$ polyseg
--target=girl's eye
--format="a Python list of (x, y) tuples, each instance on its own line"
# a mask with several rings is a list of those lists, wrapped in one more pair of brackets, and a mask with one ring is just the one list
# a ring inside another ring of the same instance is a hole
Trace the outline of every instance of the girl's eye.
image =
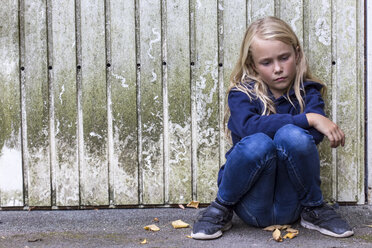
[(289, 56), (284, 56), (280, 59), (283, 61), (284, 61), (288, 60)]
[(270, 62), (268, 61), (264, 61), (260, 63), (262, 64), (260, 65), (266, 66), (270, 64)]

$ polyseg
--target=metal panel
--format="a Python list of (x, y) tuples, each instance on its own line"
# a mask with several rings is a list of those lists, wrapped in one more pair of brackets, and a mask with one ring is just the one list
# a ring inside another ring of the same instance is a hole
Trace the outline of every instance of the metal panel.
[(0, 206), (23, 206), (22, 156), (21, 145), (21, 130), (20, 89), (19, 72), (20, 68), (19, 63), (19, 55), (18, 8), (18, 1), (10, 0), (3, 2), (0, 11), (1, 28), (0, 29), (0, 69), (0, 105), (0, 195)]
[(111, 99), (113, 131), (113, 154), (112, 169), (113, 189), (114, 205), (135, 204), (139, 204), (138, 187), (137, 139), (137, 124), (136, 81), (136, 55), (135, 32), (135, 5), (133, 0), (122, 0), (120, 1), (110, 1), (111, 5), (110, 9), (111, 13), (110, 19), (111, 23), (111, 70), (110, 74), (111, 86)]
[(147, 0), (143, 1), (139, 1), (140, 33), (140, 86), (140, 107), (140, 117), (141, 115), (140, 130), (141, 139), (140, 168), (142, 180), (140, 199), (143, 204), (161, 204), (164, 202), (163, 153), (163, 107), (162, 84), (162, 57), (161, 36), (162, 32), (161, 28), (161, 0), (156, 1)]
[(47, 37), (46, 8), (46, 0), (41, 0), (33, 1), (25, 0), (24, 26), (25, 32), (25, 74), (24, 97), (25, 101), (23, 102), (26, 116), (24, 125), (26, 125), (26, 144), (24, 144), (27, 158), (24, 166), (28, 168), (28, 197), (30, 206), (50, 206), (51, 202), (51, 188), (49, 148), (49, 122), (48, 109), (49, 105), (48, 92)]
[(165, 156), (166, 161), (165, 174), (167, 177), (165, 181), (165, 195), (167, 203), (186, 203), (190, 201), (192, 196), (191, 167), (191, 114), (190, 81), (190, 64), (189, 41), (189, 5), (187, 1), (168, 0), (166, 8), (166, 27), (162, 27), (166, 32), (166, 46), (167, 50), (166, 59), (166, 66), (167, 78), (164, 97), (168, 102), (165, 107), (168, 108), (168, 119), (165, 126), (167, 129), (163, 132), (168, 136), (166, 149), (168, 150), (168, 156)]
[(81, 86), (82, 96), (81, 103), (82, 119), (83, 123), (83, 134), (79, 134), (83, 141), (83, 152), (80, 166), (81, 200), (81, 205), (108, 205), (108, 172), (107, 149), (107, 136), (106, 79), (105, 36), (105, 22), (104, 1), (99, 1), (81, 0), (81, 57), (82, 55), (81, 72), (82, 77)]

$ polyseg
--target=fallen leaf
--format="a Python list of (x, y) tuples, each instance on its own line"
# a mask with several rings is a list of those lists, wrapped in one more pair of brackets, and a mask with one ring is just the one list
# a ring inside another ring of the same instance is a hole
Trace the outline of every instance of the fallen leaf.
[(172, 226), (176, 229), (182, 228), (186, 228), (189, 227), (189, 224), (184, 222), (181, 220), (177, 220), (172, 222)]
[(292, 239), (297, 236), (298, 233), (292, 233), (288, 232), (283, 238), (284, 239), (288, 239), (286, 238)]
[(146, 230), (150, 230), (155, 232), (160, 230), (161, 229), (154, 224), (146, 226), (143, 228)]
[(371, 228), (372, 228), (372, 225), (364, 225)]
[(284, 225), (280, 226), (279, 230), (285, 230), (291, 227), (291, 225)]
[(287, 228), (286, 231), (290, 233), (293, 233), (298, 234), (299, 232), (299, 230), (291, 228)]
[(185, 209), (185, 207), (181, 204), (177, 205), (180, 207), (178, 208)]
[(155, 222), (159, 222), (159, 219), (155, 217), (153, 220)]
[(147, 240), (145, 238), (144, 240), (139, 243), (143, 244), (147, 244)]
[(192, 236), (188, 235), (185, 237), (192, 239)]
[(279, 229), (275, 229), (275, 230), (272, 235), (274, 240), (276, 240), (278, 242), (282, 242), (283, 240), (282, 235), (281, 237), (281, 233)]
[(198, 209), (199, 203), (199, 201), (192, 201), (188, 203), (187, 206), (187, 207), (194, 208)]
[(1, 236), (1, 239), (7, 239), (3, 236)]
[(271, 232), (275, 230), (276, 229), (280, 229), (281, 225), (271, 225), (273, 226), (269, 226), (263, 229), (263, 230), (267, 231), (271, 231)]

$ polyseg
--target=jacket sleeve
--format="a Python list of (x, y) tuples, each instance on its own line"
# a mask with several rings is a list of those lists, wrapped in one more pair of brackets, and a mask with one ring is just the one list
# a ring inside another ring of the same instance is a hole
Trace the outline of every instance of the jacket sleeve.
[[(306, 88), (305, 104), (305, 108), (304, 113), (315, 113), (320, 114), (324, 116), (326, 116), (324, 110), (324, 102), (320, 93), (319, 90), (313, 87), (308, 87), (310, 88)], [(314, 128), (310, 127), (311, 128), (308, 128), (309, 133), (313, 136), (315, 143), (318, 144), (323, 140), (324, 136), (324, 135)]]
[(281, 114), (261, 115), (261, 109), (259, 100), (251, 99), (243, 92), (231, 90), (227, 99), (231, 114), (228, 124), (228, 128), (237, 135), (242, 138), (256, 133), (261, 132), (273, 138), (277, 130), (288, 124), (293, 124), (305, 129), (309, 129), (309, 125), (305, 113), (295, 115), (287, 114)]

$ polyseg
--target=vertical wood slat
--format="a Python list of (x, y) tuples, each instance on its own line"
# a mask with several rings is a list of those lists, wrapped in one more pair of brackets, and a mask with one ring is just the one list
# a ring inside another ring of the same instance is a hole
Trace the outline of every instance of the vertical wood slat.
[(52, 7), (53, 47), (53, 58), (52, 62), (53, 72), (53, 85), (54, 91), (50, 93), (54, 96), (54, 128), (55, 132), (52, 134), (55, 138), (56, 160), (54, 175), (56, 195), (56, 206), (75, 206), (79, 205), (79, 182), (77, 134), (77, 113), (76, 90), (76, 62), (75, 25), (75, 5), (73, 0), (61, 2), (54, 0), (52, 3)]
[(18, 1), (9, 0), (4, 2), (0, 11), (1, 26), (0, 31), (0, 66), (3, 70), (0, 70), (0, 152), (0, 207), (5, 206), (23, 206), (22, 160), (21, 141), (21, 126), (20, 103), (20, 87), (19, 72), (20, 68), (19, 63), (19, 42), (18, 19)]
[(111, 85), (113, 128), (113, 159), (114, 201), (114, 205), (135, 204), (139, 204), (138, 187), (137, 139), (137, 115), (136, 92), (136, 56), (135, 31), (135, 5), (133, 0), (122, 0), (120, 1), (110, 1), (111, 5), (111, 65), (112, 69), (110, 74), (112, 87)]
[(279, 12), (275, 14), (277, 16), (288, 23), (296, 34), (301, 43), (303, 42), (303, 24), (304, 20), (303, 15), (303, 9), (304, 5), (303, 1), (293, 0), (284, 0), (286, 1), (281, 0), (280, 3)]
[[(363, 149), (362, 140), (360, 136), (359, 125), (354, 123), (360, 123), (361, 119), (359, 106), (359, 102), (362, 97), (358, 95), (360, 91), (359, 88), (363, 87), (363, 83), (357, 81), (358, 77), (357, 72), (358, 57), (357, 42), (357, 5), (355, 1), (335, 1), (333, 10), (335, 15), (334, 30), (334, 40), (336, 55), (335, 77), (334, 82), (337, 86), (334, 91), (334, 97), (333, 102), (336, 106), (337, 122), (346, 134), (347, 141), (344, 148), (337, 151), (337, 197), (339, 201), (353, 202), (357, 201), (358, 191), (357, 179), (360, 170), (358, 166), (364, 166), (358, 163), (358, 159), (355, 155), (359, 149)], [(350, 62), (355, 66), (350, 69)]]
[[(196, 190), (198, 199), (202, 202), (209, 202), (215, 198), (217, 189), (216, 184), (216, 180), (219, 167), (219, 119), (218, 98), (219, 94), (218, 83), (218, 59), (217, 12), (217, 5), (216, 1), (196, 1), (194, 6), (195, 16), (195, 55), (196, 59), (193, 74), (195, 85), (191, 85), (194, 89), (193, 93), (196, 100), (193, 107), (193, 111), (196, 111), (195, 115), (193, 132), (196, 132), (196, 140), (192, 141), (196, 143), (196, 159), (194, 169), (196, 169), (196, 177), (197, 186)], [(198, 24), (203, 22), (203, 26)]]
[(262, 18), (269, 15), (274, 17), (275, 13), (275, 0), (248, 0), (247, 3), (248, 1), (247, 10), (248, 8), (247, 15), (247, 25), (249, 25), (249, 24), (257, 19)]
[(84, 151), (83, 164), (81, 164), (81, 203), (84, 205), (108, 205), (108, 172), (107, 149), (107, 117), (106, 76), (105, 37), (105, 22), (104, 1), (93, 2), (88, 0), (81, 0), (81, 42), (82, 62), (81, 66), (82, 76), (82, 106)]
[(25, 103), (27, 136), (26, 138), (28, 154), (27, 164), (24, 165), (28, 167), (28, 194), (30, 206), (50, 206), (51, 202), (51, 186), (50, 175), (49, 142), (48, 101), (48, 84), (47, 61), (47, 38), (46, 15), (46, 4), (45, 0), (32, 1), (26, 0), (24, 17), (25, 19), (25, 97)]
[[(318, 0), (314, 1), (307, 1), (307, 5), (305, 7), (304, 17), (306, 21), (306, 25), (304, 25), (304, 47), (306, 55), (307, 55), (310, 67), (317, 77), (324, 82), (327, 88), (327, 95), (324, 96), (325, 104), (325, 111), (328, 117), (332, 117), (332, 108), (331, 104), (333, 84), (332, 83), (332, 48), (331, 44), (332, 30), (332, 15), (331, 0)], [(325, 199), (336, 199), (334, 188), (334, 166), (331, 146), (325, 137), (324, 141), (320, 144), (319, 149), (321, 169), (322, 191)], [(319, 6), (323, 6), (320, 9)]]
[(167, 149), (169, 150), (169, 162), (166, 168), (168, 171), (168, 185), (164, 185), (168, 188), (169, 203), (186, 203), (190, 201), (192, 196), (191, 175), (191, 112), (190, 83), (190, 65), (189, 42), (189, 5), (187, 1), (167, 0), (167, 7), (166, 29), (167, 33), (166, 39), (167, 55), (167, 78), (168, 100), (168, 109), (169, 113), (168, 128), (169, 141)]
[(141, 123), (141, 134), (142, 154), (141, 163), (143, 198), (143, 204), (160, 204), (164, 203), (163, 180), (163, 110), (162, 84), (161, 29), (161, 1), (152, 1), (146, 0), (140, 2), (139, 6), (140, 16), (140, 65), (140, 81), (141, 101), (140, 105)]

